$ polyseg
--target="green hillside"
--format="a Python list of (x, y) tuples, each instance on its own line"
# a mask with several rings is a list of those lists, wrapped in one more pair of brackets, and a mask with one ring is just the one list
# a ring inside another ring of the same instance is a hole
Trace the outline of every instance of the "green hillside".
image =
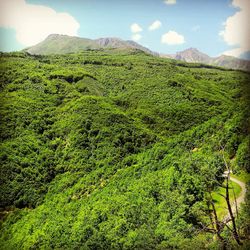
[[(214, 235), (206, 232), (203, 225), (209, 225), (209, 215), (207, 205), (208, 194), (224, 181), (221, 176), (225, 169), (222, 151), (224, 147), (226, 161), (230, 162), (235, 172), (249, 172), (249, 85), (250, 75), (244, 72), (229, 70), (198, 64), (192, 64), (154, 57), (138, 51), (120, 53), (111, 50), (106, 52), (96, 51), (85, 51), (77, 54), (40, 56), (33, 56), (23, 53), (1, 53), (0, 133), (1, 139), (0, 157), (1, 165), (0, 173), (1, 179), (0, 195), (1, 221), (0, 249), (195, 249), (219, 249), (219, 242), (214, 240)], [(241, 210), (238, 222), (244, 245), (248, 244), (245, 236), (249, 233), (247, 206)], [(231, 247), (235, 245), (232, 234), (225, 228), (223, 236)]]
[(93, 40), (85, 38), (73, 37), (74, 36), (59, 35), (53, 34), (48, 36), (45, 40), (36, 45), (26, 49), (25, 50), (31, 54), (63, 54), (76, 52), (88, 49), (98, 49), (102, 46), (99, 45)]

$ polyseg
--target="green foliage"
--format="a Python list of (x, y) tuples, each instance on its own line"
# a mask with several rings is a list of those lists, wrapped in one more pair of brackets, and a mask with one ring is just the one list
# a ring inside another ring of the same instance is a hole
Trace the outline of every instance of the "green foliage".
[[(23, 53), (7, 53), (1, 55), (0, 131), (1, 145), (0, 151), (1, 169), (0, 207), (4, 218), (1, 225), (0, 249), (179, 249), (190, 249), (193, 245), (199, 247), (212, 242), (212, 237), (198, 233), (200, 229), (199, 222), (206, 220), (205, 194), (208, 188), (216, 188), (217, 184), (223, 182), (221, 175), (225, 168), (221, 153), (221, 147), (225, 148), (228, 160), (233, 159), (239, 169), (248, 171), (249, 151), (247, 96), (246, 86), (250, 76), (246, 73), (183, 63), (179, 65), (175, 62), (147, 55), (141, 52), (129, 53), (93, 50), (77, 54), (42, 56), (33, 56)], [(244, 225), (242, 230), (249, 231), (248, 227)]]
[(247, 171), (248, 173), (250, 172), (250, 168), (249, 164), (250, 160), (250, 136), (247, 136), (242, 142), (239, 146), (237, 151), (236, 158), (237, 163), (240, 168), (241, 169)]

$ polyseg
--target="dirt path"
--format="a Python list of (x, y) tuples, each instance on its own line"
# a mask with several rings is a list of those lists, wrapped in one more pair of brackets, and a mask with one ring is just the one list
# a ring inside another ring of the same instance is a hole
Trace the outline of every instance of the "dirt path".
[[(235, 178), (230, 176), (229, 179), (233, 182), (238, 183), (236, 184), (240, 185), (241, 189), (241, 193), (240, 194), (236, 200), (236, 202), (233, 202), (231, 205), (232, 211), (235, 216), (236, 210), (237, 207), (239, 211), (239, 209), (242, 202), (243, 204), (246, 194), (246, 184), (243, 182)], [(230, 220), (230, 217), (229, 213), (224, 217), (224, 221), (228, 220), (229, 218)]]

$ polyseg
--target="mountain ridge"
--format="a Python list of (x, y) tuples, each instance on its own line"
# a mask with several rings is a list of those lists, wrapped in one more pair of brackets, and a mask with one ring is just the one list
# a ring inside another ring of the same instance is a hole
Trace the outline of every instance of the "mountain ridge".
[(56, 34), (50, 34), (46, 39), (36, 45), (30, 47), (23, 50), (31, 54), (38, 55), (60, 54), (75, 53), (83, 50), (110, 49), (120, 49), (124, 50), (125, 49), (140, 50), (149, 54), (156, 55), (158, 54), (154, 52), (133, 41), (128, 40), (128, 41), (120, 39), (121, 38), (111, 37), (94, 39), (84, 38), (73, 36), (64, 35)]
[(180, 51), (175, 54), (160, 54), (160, 57), (173, 59), (191, 63), (201, 63), (228, 68), (233, 69), (237, 69), (250, 71), (250, 61), (233, 57), (234, 56), (221, 55), (217, 57), (211, 57), (195, 48), (189, 48), (182, 51)]
[(50, 34), (45, 40), (35, 45), (25, 49), (23, 51), (27, 52), (30, 54), (39, 55), (62, 54), (75, 53), (86, 50), (107, 50), (111, 49), (119, 51), (131, 51), (138, 50), (151, 55), (166, 58), (178, 60), (191, 63), (199, 63), (223, 67), (231, 69), (242, 70), (250, 71), (250, 61), (237, 58), (230, 56), (223, 55), (216, 57), (212, 57), (200, 51), (196, 48), (189, 48), (178, 52), (174, 54), (160, 54), (149, 49), (141, 45), (134, 41), (130, 40), (123, 40), (119, 38), (115, 37), (110, 37), (94, 39), (84, 38), (73, 36), (64, 35), (58, 34)]

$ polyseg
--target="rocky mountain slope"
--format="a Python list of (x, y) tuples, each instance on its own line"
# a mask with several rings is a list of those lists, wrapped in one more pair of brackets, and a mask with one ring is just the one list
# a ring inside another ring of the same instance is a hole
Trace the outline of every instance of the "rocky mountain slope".
[(187, 62), (196, 63), (202, 63), (211, 65), (224, 67), (234, 69), (238, 69), (250, 71), (250, 61), (236, 58), (231, 56), (222, 55), (218, 57), (211, 57), (195, 48), (190, 48), (183, 51), (177, 52), (176, 54), (168, 55), (161, 54), (160, 57), (170, 58)]
[(117, 38), (101, 38), (93, 40), (91, 39), (55, 34), (50, 34), (45, 40), (34, 46), (28, 48), (23, 50), (31, 54), (49, 55), (50, 54), (63, 54), (74, 53), (85, 50), (98, 49), (108, 49), (133, 50), (140, 50), (150, 54), (157, 54), (144, 47), (133, 41), (127, 41)]

